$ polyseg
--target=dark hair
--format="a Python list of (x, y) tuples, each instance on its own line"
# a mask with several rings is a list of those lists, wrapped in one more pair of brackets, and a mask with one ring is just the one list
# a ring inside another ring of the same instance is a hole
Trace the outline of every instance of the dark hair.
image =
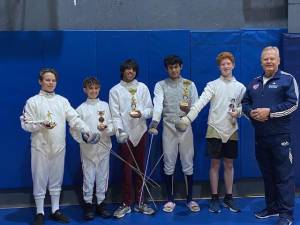
[(99, 86), (101, 86), (99, 81), (96, 77), (92, 76), (88, 77), (86, 77), (83, 82), (83, 88), (85, 88), (89, 87), (93, 85), (101, 87)]
[(54, 74), (56, 81), (58, 80), (58, 74), (56, 70), (52, 68), (42, 68), (39, 73), (39, 80), (42, 81), (43, 79), (43, 75), (46, 73), (50, 73)]
[(222, 52), (218, 54), (216, 58), (217, 65), (220, 65), (221, 61), (225, 59), (229, 59), (232, 63), (233, 64), (235, 64), (235, 60), (233, 54), (230, 52)]
[(179, 64), (181, 67), (183, 63), (181, 58), (179, 56), (175, 55), (171, 55), (164, 58), (164, 65), (166, 69), (169, 66), (167, 65), (172, 65)]
[(120, 66), (120, 71), (121, 79), (123, 79), (123, 75), (125, 70), (128, 69), (134, 69), (132, 70), (136, 72), (136, 77), (137, 77), (139, 70), (139, 68), (137, 62), (132, 59), (127, 59), (127, 60), (123, 62)]

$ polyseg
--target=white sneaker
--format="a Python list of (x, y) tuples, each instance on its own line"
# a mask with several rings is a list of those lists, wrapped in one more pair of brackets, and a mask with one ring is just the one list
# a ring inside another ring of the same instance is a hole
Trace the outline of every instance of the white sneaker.
[(191, 210), (189, 211), (196, 212), (200, 211), (200, 208), (197, 202), (193, 201), (191, 201), (187, 203), (187, 207)]
[(135, 204), (134, 209), (134, 211), (143, 213), (144, 214), (149, 215), (153, 215), (155, 212), (156, 211), (147, 205), (148, 204), (142, 203), (141, 205), (137, 204)]
[(173, 210), (175, 209), (176, 204), (173, 202), (170, 201), (166, 203), (163, 208), (163, 212), (164, 211), (169, 213), (174, 211)]
[(124, 203), (120, 206), (119, 207), (116, 211), (115, 211), (113, 215), (115, 216), (113, 217), (120, 218), (121, 218), (125, 216), (126, 214), (131, 213), (131, 207), (126, 205)]

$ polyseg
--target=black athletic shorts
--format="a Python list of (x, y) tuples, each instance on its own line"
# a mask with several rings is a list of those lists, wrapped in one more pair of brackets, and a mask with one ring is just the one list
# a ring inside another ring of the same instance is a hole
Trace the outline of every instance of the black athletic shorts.
[(212, 159), (219, 159), (223, 158), (236, 159), (238, 156), (238, 141), (236, 140), (228, 140), (227, 143), (222, 143), (222, 140), (217, 138), (206, 138), (207, 141), (206, 146), (206, 155)]

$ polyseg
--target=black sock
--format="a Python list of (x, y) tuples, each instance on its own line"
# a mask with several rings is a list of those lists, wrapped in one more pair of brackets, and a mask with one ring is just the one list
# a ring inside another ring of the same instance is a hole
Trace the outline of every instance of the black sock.
[(187, 198), (187, 202), (188, 202), (192, 201), (193, 189), (193, 175), (185, 175), (186, 192)]
[(174, 202), (173, 186), (173, 175), (165, 175), (166, 183), (166, 188), (168, 201)]
[(219, 198), (219, 194), (218, 193), (216, 194), (212, 194), (212, 200), (218, 200)]
[(225, 196), (224, 200), (227, 200), (232, 199), (232, 194), (225, 194)]

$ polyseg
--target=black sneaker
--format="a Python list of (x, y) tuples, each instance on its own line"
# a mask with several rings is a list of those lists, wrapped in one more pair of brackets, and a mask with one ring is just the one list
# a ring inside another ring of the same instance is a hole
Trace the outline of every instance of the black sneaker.
[(41, 213), (40, 213), (36, 215), (33, 222), (33, 225), (44, 225), (44, 215)]
[(279, 219), (276, 224), (277, 225), (292, 225), (293, 221), (286, 218), (279, 218)]
[(87, 220), (93, 220), (94, 218), (94, 212), (93, 205), (90, 203), (85, 203), (84, 208), (84, 219)]
[(50, 214), (50, 218), (60, 223), (69, 223), (69, 218), (63, 214), (58, 210), (56, 210), (55, 213)]
[(270, 210), (266, 208), (267, 209), (260, 210), (262, 211), (257, 212), (254, 214), (256, 218), (263, 219), (276, 216), (279, 216), (279, 213), (274, 210)]
[(237, 213), (242, 211), (235, 205), (234, 200), (233, 198), (224, 198), (223, 205), (226, 209), (227, 208), (232, 212), (234, 212)]
[(212, 198), (210, 202), (209, 209), (210, 212), (215, 213), (220, 213), (221, 211), (220, 206), (220, 202), (218, 198)]
[(97, 215), (98, 215), (103, 218), (108, 218), (112, 217), (112, 215), (106, 208), (105, 202), (104, 204), (102, 201), (102, 203), (96, 206), (96, 211)]

